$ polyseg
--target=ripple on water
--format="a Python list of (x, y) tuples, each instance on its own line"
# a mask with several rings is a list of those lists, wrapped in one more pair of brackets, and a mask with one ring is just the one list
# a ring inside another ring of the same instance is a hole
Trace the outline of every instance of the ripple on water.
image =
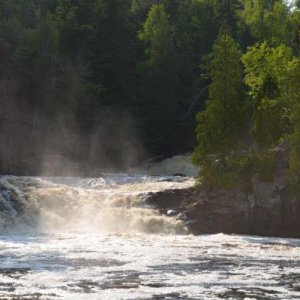
[(197, 237), (191, 236), (183, 236), (130, 234), (106, 235), (102, 234), (59, 233), (61, 234), (17, 236), (2, 236), (0, 251), (0, 299), (151, 299), (201, 299), (205, 300), (218, 299), (300, 299), (300, 247), (296, 240), (272, 239), (272, 244), (268, 238), (265, 245), (262, 238), (253, 238), (221, 235)]

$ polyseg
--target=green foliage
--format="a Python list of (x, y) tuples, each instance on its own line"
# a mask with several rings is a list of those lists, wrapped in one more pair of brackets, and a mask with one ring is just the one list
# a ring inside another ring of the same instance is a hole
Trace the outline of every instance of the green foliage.
[(180, 35), (175, 33), (175, 28), (171, 22), (171, 18), (163, 4), (158, 5), (153, 5), (150, 10), (142, 29), (139, 33), (139, 38), (146, 46), (146, 55), (144, 64), (142, 64), (142, 86), (143, 98), (142, 102), (143, 106), (141, 112), (144, 119), (144, 131), (147, 135), (148, 139), (146, 141), (147, 146), (156, 154), (160, 154), (160, 151), (171, 153), (177, 133), (173, 129), (177, 127), (179, 108), (184, 88), (179, 86), (179, 78), (182, 72), (180, 58), (180, 52), (178, 44)]
[[(99, 153), (119, 148), (121, 158), (125, 145), (106, 147), (103, 131), (109, 131), (111, 136), (120, 136), (121, 121), (111, 130), (113, 122), (104, 118), (124, 119), (118, 116), (129, 116), (150, 155), (171, 155), (192, 150), (197, 143), (193, 132), (197, 122), (197, 137), (199, 145), (195, 151), (194, 158), (196, 163), (202, 166), (202, 173), (213, 182), (213, 175), (219, 170), (224, 178), (217, 181), (232, 187), (240, 179), (234, 169), (248, 170), (238, 165), (248, 165), (238, 153), (244, 153), (244, 148), (253, 146), (264, 152), (286, 139), (290, 140), (291, 148), (290, 168), (293, 174), (297, 173), (300, 154), (299, 85), (299, 66), (295, 57), (300, 50), (299, 9), (290, 10), (287, 2), (280, 0), (60, 0), (0, 0), (0, 96), (1, 105), (0, 164), (37, 155), (43, 151), (62, 154), (78, 160), (88, 160), (86, 153), (89, 148), (96, 158), (92, 161), (101, 164)], [(246, 51), (247, 46), (251, 46), (243, 57), (246, 75), (245, 82), (249, 90), (247, 102), (243, 82), (243, 70), (240, 64), (241, 53)], [(251, 126), (256, 145), (251, 145), (248, 130)], [(208, 59), (210, 68), (200, 68)], [(2, 149), (16, 149), (11, 153)], [(249, 107), (245, 115), (245, 103)], [(194, 116), (198, 110), (197, 121)]]
[(249, 94), (258, 102), (264, 98), (274, 98), (278, 97), (280, 89), (285, 85), (287, 78), (287, 74), (293, 65), (294, 63), (291, 49), (283, 44), (276, 46), (271, 46), (265, 42), (264, 43), (258, 44), (248, 48), (247, 52), (242, 59), (245, 66), (246, 77), (245, 78), (245, 82), (250, 88)]
[(243, 153), (241, 152), (230, 155), (226, 157), (225, 163), (217, 160), (215, 156), (210, 156), (209, 163), (202, 165), (199, 179), (202, 186), (207, 187), (212, 187), (228, 189), (240, 189), (249, 193), (253, 192), (253, 180), (257, 180), (261, 182), (273, 182), (275, 168), (274, 159), (274, 155), (271, 151), (263, 152), (259, 152), (254, 149)]
[(209, 98), (207, 102), (205, 111), (198, 114), (197, 119), (197, 124), (196, 132), (199, 145), (194, 152), (194, 159), (195, 163), (200, 165), (205, 162), (208, 156), (212, 154), (225, 161), (226, 156), (236, 149), (240, 137), (243, 131), (244, 113), (243, 89), (241, 67), (240, 60), (241, 54), (238, 46), (227, 31), (221, 32), (214, 45), (210, 70), (212, 82), (209, 88)]
[(300, 92), (300, 63), (299, 58), (290, 73), (289, 84), (288, 88), (289, 88), (291, 95), (291, 106), (290, 121), (292, 128), (291, 133), (289, 137), (289, 141), (291, 146), (290, 153), (289, 167), (291, 175), (300, 180), (300, 96), (299, 98)]
[(247, 52), (242, 58), (245, 68), (245, 82), (249, 89), (249, 95), (253, 98), (254, 114), (254, 119), (252, 131), (258, 146), (266, 148), (274, 146), (289, 133), (290, 127), (289, 115), (290, 97), (288, 86), (290, 71), (294, 68), (296, 61), (292, 54), (292, 49), (282, 44), (275, 46), (270, 46), (265, 42), (248, 48)]
[(242, 183), (238, 168), (237, 162), (231, 158), (227, 158), (226, 163), (216, 160), (213, 155), (208, 163), (201, 166), (199, 177), (199, 181), (202, 186), (208, 188), (212, 188), (210, 187), (216, 188), (233, 189), (240, 188)]
[(173, 38), (174, 29), (170, 23), (170, 18), (162, 4), (157, 5), (153, 5), (144, 24), (143, 29), (139, 34), (139, 38), (148, 45), (147, 53), (149, 58), (149, 64), (154, 65), (158, 65), (165, 60), (170, 58), (170, 57), (174, 51), (174, 45)]
[(272, 1), (258, 0), (244, 0), (244, 9), (241, 14), (252, 35), (257, 41), (261, 42), (272, 39), (276, 39), (282, 42), (290, 44), (293, 38), (292, 24), (289, 18), (290, 11), (289, 10), (287, 1), (279, 0)]
[(289, 130), (289, 121), (283, 113), (285, 108), (281, 100), (272, 100), (264, 99), (259, 106), (255, 114), (255, 119), (254, 124), (252, 130), (255, 140), (260, 147), (267, 148), (271, 146), (275, 146), (285, 135)]

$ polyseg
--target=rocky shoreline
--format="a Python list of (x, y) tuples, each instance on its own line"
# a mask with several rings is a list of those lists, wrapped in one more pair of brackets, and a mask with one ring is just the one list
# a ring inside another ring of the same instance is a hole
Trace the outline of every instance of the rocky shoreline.
[(287, 186), (281, 185), (279, 186), (273, 183), (256, 183), (254, 192), (251, 194), (236, 190), (229, 191), (225, 190), (205, 190), (200, 187), (196, 187), (179, 190), (169, 190), (150, 194), (147, 199), (147, 203), (154, 206), (159, 209), (161, 213), (168, 215), (178, 215), (179, 218), (185, 221), (190, 232), (195, 235), (220, 233), (271, 236), (300, 238), (300, 207), (298, 199), (288, 192)]
[(288, 171), (289, 157), (289, 147), (288, 143), (284, 143), (271, 151), (275, 154), (273, 180), (269, 182), (261, 182), (260, 180), (253, 178), (251, 184), (252, 188), (251, 192), (246, 192), (242, 190), (206, 189), (200, 185), (197, 187), (191, 187), (180, 190), (167, 190), (149, 195), (148, 199), (148, 203), (155, 206), (164, 214), (176, 215), (186, 223), (190, 232), (197, 235), (204, 234), (213, 234), (217, 233), (255, 235), (300, 238), (300, 206), (299, 191), (295, 191), (291, 185)]
[[(252, 185), (253, 189), (251, 193), (239, 190), (206, 189), (200, 186), (194, 186), (193, 181), (181, 189), (168, 189), (159, 191), (151, 190), (144, 193), (146, 204), (157, 208), (161, 214), (167, 215), (171, 217), (175, 216), (184, 221), (190, 233), (197, 235), (204, 234), (213, 234), (217, 233), (255, 235), (300, 238), (300, 208), (299, 193), (294, 193), (288, 182), (288, 177), (286, 171), (288, 162), (287, 157), (288, 157), (286, 148), (279, 148), (275, 150), (276, 165), (275, 172), (273, 181), (264, 183), (257, 180), (253, 180)], [(143, 174), (146, 170), (149, 175), (156, 176), (174, 175), (178, 173), (184, 173), (188, 176), (182, 180), (191, 179), (197, 173), (197, 169), (191, 164), (189, 156), (178, 156), (156, 164), (151, 165), (135, 172)], [(56, 161), (61, 163), (51, 164), (53, 173), (52, 175), (56, 175), (56, 171), (61, 175), (58, 165), (66, 171), (75, 170), (72, 164), (67, 165), (63, 159), (59, 157), (54, 157)], [(79, 165), (78, 169), (82, 169)], [(52, 162), (49, 158), (48, 161)]]

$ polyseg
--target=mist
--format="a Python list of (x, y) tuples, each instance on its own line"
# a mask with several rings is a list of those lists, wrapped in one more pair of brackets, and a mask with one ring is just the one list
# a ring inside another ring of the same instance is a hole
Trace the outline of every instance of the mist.
[(1, 108), (0, 121), (0, 164), (2, 174), (27, 175), (68, 176), (96, 176), (106, 171), (124, 171), (139, 164), (146, 156), (146, 152), (140, 139), (136, 122), (129, 112), (118, 112), (107, 109), (98, 114), (97, 124), (87, 130), (80, 128), (77, 115), (58, 111), (50, 116), (45, 115), (44, 111), (33, 110), (22, 104), (15, 94), (10, 82), (0, 81), (0, 104)]

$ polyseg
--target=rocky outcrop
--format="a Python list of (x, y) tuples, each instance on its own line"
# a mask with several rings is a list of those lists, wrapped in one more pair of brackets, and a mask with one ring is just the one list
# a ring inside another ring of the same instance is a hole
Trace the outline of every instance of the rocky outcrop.
[(286, 172), (288, 165), (288, 159), (289, 145), (285, 143), (272, 150), (275, 158), (274, 179), (272, 182), (263, 182), (253, 179), (252, 185), (253, 189), (250, 194), (240, 190), (228, 190), (212, 189), (208, 190), (201, 187), (188, 188), (181, 190), (164, 191), (150, 195), (147, 202), (159, 208), (162, 213), (168, 214), (168, 212), (177, 213), (179, 218), (184, 219), (191, 233), (198, 234), (226, 233), (229, 234), (246, 234), (289, 237), (295, 237), (300, 238), (300, 199), (288, 183), (289, 179)]
[(150, 195), (148, 198), (148, 203), (157, 207), (163, 214), (177, 213), (179, 218), (183, 219), (192, 234), (213, 234), (213, 233), (242, 234), (293, 237), (300, 237), (300, 203), (284, 186), (279, 190), (272, 184), (257, 184), (254, 194), (249, 195), (241, 191), (213, 190), (204, 190), (200, 188), (190, 188), (182, 190), (173, 190), (165, 191)]

